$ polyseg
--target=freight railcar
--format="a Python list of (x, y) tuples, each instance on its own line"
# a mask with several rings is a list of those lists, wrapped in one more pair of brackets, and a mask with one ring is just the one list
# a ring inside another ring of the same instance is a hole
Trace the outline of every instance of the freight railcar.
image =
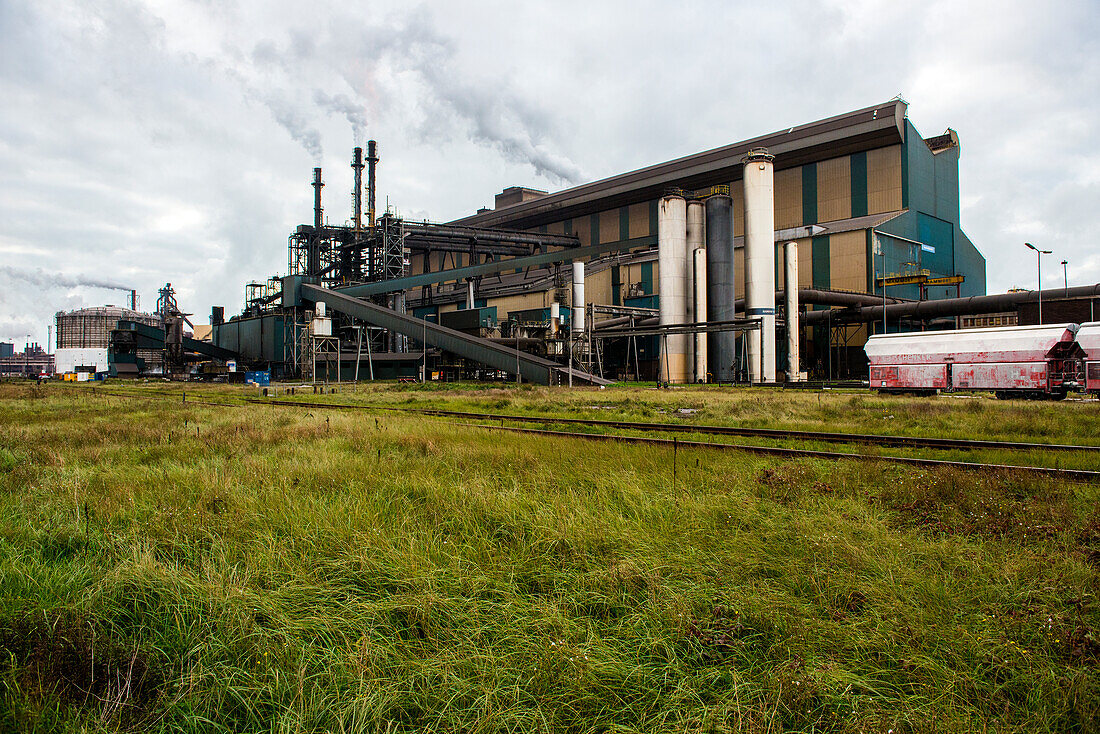
[(870, 388), (885, 392), (913, 392), (929, 394), (939, 391), (966, 390), (994, 391), (997, 397), (1064, 398), (1068, 390), (1079, 388), (1081, 361), (1085, 353), (1075, 339), (1079, 327), (1075, 324), (1058, 324), (965, 330), (875, 335), (869, 338), (865, 349), (870, 364), (869, 373)]
[(1083, 369), (1084, 388), (1087, 393), (1100, 393), (1100, 322), (1090, 322), (1081, 325), (1076, 336), (1076, 340), (1084, 352)]

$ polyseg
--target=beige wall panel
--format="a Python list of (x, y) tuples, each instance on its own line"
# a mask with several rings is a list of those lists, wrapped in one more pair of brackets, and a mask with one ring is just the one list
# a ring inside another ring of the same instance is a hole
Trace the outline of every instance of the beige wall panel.
[(564, 234), (564, 222), (552, 222), (547, 227), (547, 234)]
[(812, 240), (808, 238), (798, 240), (799, 247), (798, 256), (799, 278), (799, 288), (813, 288), (812, 261)]
[(865, 230), (830, 235), (830, 271), (831, 285), (832, 289), (860, 292), (867, 292), (866, 251), (866, 237)]
[(628, 210), (629, 224), (628, 232), (631, 239), (635, 238), (644, 237), (657, 234), (650, 232), (650, 224), (649, 213), (650, 205), (647, 201), (642, 203), (630, 205)]
[(591, 231), (590, 218), (587, 216), (572, 220), (572, 232), (576, 234), (580, 240), (581, 246), (588, 246), (592, 244), (591, 237)]
[(895, 211), (902, 209), (902, 182), (901, 145), (897, 145), (867, 151), (868, 187), (868, 214), (874, 214)]
[(739, 180), (730, 184), (730, 192), (733, 205), (734, 227), (734, 237), (744, 236), (744, 206), (743, 181)]
[(850, 157), (844, 157), (822, 161), (817, 164), (818, 204), (818, 222), (826, 222), (849, 218), (851, 214), (851, 196)]
[(620, 232), (619, 209), (615, 209), (607, 211), (601, 212), (599, 216), (599, 232), (600, 244), (618, 241)]
[(585, 298), (589, 303), (608, 304), (612, 304), (611, 287), (611, 268), (601, 272), (591, 275), (585, 277)]
[(486, 305), (497, 307), (497, 313), (498, 321), (506, 320), (509, 312), (548, 307), (550, 300), (549, 292), (539, 292), (489, 299)]
[[(813, 277), (806, 277), (804, 269), (811, 267), (812, 260), (809, 251), (811, 242), (807, 239), (794, 240), (798, 244), (799, 288), (810, 287), (807, 283), (811, 281)], [(786, 286), (785, 274), (786, 270), (786, 261), (785, 246), (786, 242), (776, 244), (777, 281), (777, 290), (785, 290)]]
[(458, 310), (458, 303), (441, 304), (438, 308), (439, 313), (444, 313)]
[(774, 172), (775, 219), (776, 228), (780, 229), (794, 227), (802, 225), (802, 192), (801, 179), (802, 171), (801, 167)]

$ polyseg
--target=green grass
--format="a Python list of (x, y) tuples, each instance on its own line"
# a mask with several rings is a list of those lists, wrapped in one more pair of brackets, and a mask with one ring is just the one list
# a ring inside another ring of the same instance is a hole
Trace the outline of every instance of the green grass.
[[(882, 463), (787, 460), (701, 450), (667, 449), (481, 431), (426, 417), (261, 406), (219, 407), (196, 404), (193, 397), (251, 395), (255, 390), (187, 387), (191, 401), (119, 398), (53, 385), (40, 389), (0, 385), (0, 730), (757, 732), (1094, 731), (1100, 727), (1100, 514), (1096, 509), (1100, 488), (1012, 475), (920, 470)], [(1096, 403), (1049, 404), (724, 390), (426, 388), (377, 384), (323, 396), (334, 401), (542, 414), (1100, 444)]]

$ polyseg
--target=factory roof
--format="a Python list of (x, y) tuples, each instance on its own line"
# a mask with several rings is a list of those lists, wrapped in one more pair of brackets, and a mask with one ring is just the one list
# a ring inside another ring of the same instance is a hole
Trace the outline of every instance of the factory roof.
[(764, 147), (774, 156), (777, 170), (903, 142), (907, 103), (899, 98), (880, 104), (647, 167), (458, 220), (456, 224), (489, 227), (502, 226), (525, 228), (657, 198), (671, 187), (698, 189), (741, 179), (742, 158), (750, 149)]

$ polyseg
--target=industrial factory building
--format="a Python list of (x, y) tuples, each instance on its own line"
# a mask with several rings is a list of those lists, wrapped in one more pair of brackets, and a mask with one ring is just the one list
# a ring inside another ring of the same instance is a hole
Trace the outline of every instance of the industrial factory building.
[[(840, 293), (865, 295), (867, 304), (882, 301), (884, 274), (891, 302), (985, 294), (985, 260), (961, 229), (958, 180), (959, 140), (954, 131), (924, 139), (907, 118), (905, 101), (892, 101), (551, 194), (514, 186), (497, 195), (495, 207), (454, 223), (468, 226), (513, 228), (552, 234), (576, 234), (582, 246), (620, 241), (631, 244), (631, 252), (588, 262), (584, 289), (590, 303), (659, 308), (663, 262), (657, 250), (663, 197), (669, 194), (686, 198), (688, 213), (696, 200), (711, 217), (729, 192), (735, 246), (732, 283), (737, 300), (745, 298), (745, 155), (765, 148), (774, 169), (774, 285), (784, 289), (784, 244), (796, 242), (798, 287), (822, 292), (809, 307), (820, 310), (853, 303)], [(882, 323), (831, 324), (818, 318), (815, 326), (802, 334), (802, 371), (825, 373), (832, 357), (834, 375), (863, 372), (862, 346), (870, 332), (882, 330)], [(495, 306), (499, 315), (549, 308), (556, 298), (552, 289), (525, 286), (531, 274), (517, 273), (478, 283), (478, 305)], [(465, 289), (440, 284), (429, 294), (409, 294), (409, 306), (424, 314), (429, 302), (438, 313), (465, 306)], [(423, 255), (412, 258), (411, 273), (439, 267)], [(676, 313), (687, 317), (689, 294), (668, 290), (686, 305)]]
[(353, 151), (353, 204), (350, 219), (335, 225), (323, 215), (321, 168), (313, 169), (314, 223), (298, 225), (288, 237), (288, 275), (247, 284), (243, 313), (226, 320), (212, 314), (212, 342), (252, 369), (269, 369), (275, 378), (350, 379), (379, 376), (499, 377), (509, 374), (547, 384), (633, 379), (670, 382), (755, 382), (863, 376), (867, 367), (862, 347), (871, 332), (958, 327), (957, 316), (976, 312), (960, 299), (985, 294), (985, 260), (960, 228), (958, 177), (959, 141), (954, 131), (924, 139), (907, 119), (905, 101), (892, 101), (554, 193), (512, 185), (496, 196), (495, 208), (446, 224), (406, 221), (387, 212), (375, 217), (377, 144)]

